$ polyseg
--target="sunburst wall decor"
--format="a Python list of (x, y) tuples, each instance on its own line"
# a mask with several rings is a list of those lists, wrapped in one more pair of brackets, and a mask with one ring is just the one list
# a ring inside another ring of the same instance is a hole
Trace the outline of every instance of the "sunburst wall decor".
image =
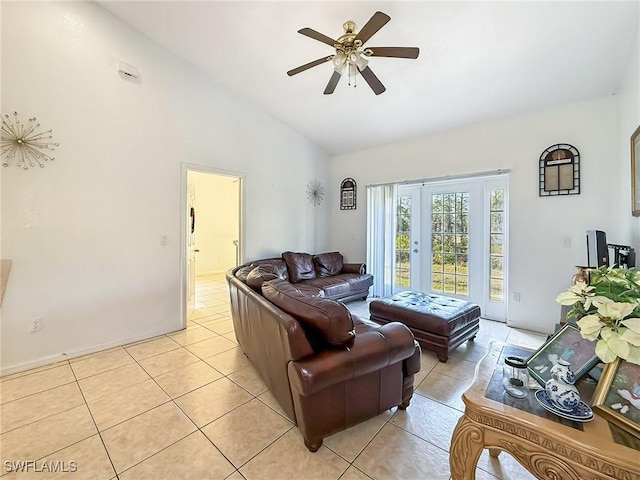
[(5, 157), (2, 165), (5, 167), (9, 166), (9, 160), (16, 159), (16, 166), (21, 167), (26, 170), (37, 165), (43, 168), (45, 161), (53, 161), (56, 159), (44, 151), (53, 151), (60, 144), (52, 140), (52, 129), (40, 130), (40, 126), (35, 117), (29, 118), (27, 123), (23, 123), (18, 117), (18, 113), (13, 111), (13, 120), (8, 114), (2, 115), (2, 123), (0, 139), (0, 156)]
[(313, 180), (308, 183), (306, 191), (308, 200), (311, 205), (316, 206), (320, 204), (324, 198), (325, 190), (324, 186), (316, 180)]

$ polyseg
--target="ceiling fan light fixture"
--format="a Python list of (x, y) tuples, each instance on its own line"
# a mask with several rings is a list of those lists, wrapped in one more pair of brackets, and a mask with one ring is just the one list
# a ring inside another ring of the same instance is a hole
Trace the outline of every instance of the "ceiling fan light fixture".
[(335, 69), (337, 69), (341, 67), (343, 67), (347, 60), (347, 56), (345, 53), (341, 52), (337, 52), (333, 57), (332, 59)]
[(337, 65), (334, 67), (334, 71), (341, 75), (343, 74), (345, 69), (348, 64), (347, 62), (344, 62), (339, 65)]
[(358, 53), (354, 62), (353, 62), (359, 70), (366, 68), (369, 62), (362, 56)]
[(343, 27), (345, 33), (335, 40), (308, 27), (300, 29), (298, 33), (333, 47), (336, 53), (330, 56), (324, 57), (288, 71), (287, 75), (292, 76), (328, 61), (332, 61), (334, 71), (325, 89), (324, 94), (329, 95), (333, 93), (345, 69), (348, 71), (349, 86), (353, 75), (354, 86), (355, 88), (357, 73), (361, 75), (377, 96), (387, 90), (368, 66), (368, 57), (381, 57), (414, 59), (418, 57), (419, 51), (418, 47), (379, 47), (365, 48), (364, 44), (389, 21), (391, 17), (378, 10), (356, 34), (356, 24), (352, 21), (344, 22)]

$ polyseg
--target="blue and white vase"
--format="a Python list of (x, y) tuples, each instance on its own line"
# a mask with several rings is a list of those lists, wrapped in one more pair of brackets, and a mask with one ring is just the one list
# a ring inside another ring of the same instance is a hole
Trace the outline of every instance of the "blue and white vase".
[(569, 362), (559, 358), (550, 371), (552, 378), (545, 383), (545, 390), (549, 398), (553, 403), (555, 407), (564, 412), (571, 412), (580, 404), (580, 395), (577, 389), (573, 384), (575, 381), (575, 374), (571, 371)]

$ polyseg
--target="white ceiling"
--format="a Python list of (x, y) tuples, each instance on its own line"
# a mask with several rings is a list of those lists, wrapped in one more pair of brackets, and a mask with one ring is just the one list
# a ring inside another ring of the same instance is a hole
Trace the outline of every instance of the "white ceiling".
[[(446, 2), (420, 1), (405, 2), (269, 1), (160, 1), (100, 2), (105, 8), (208, 74), (211, 78), (238, 93), (331, 154), (345, 153), (451, 128), (504, 117), (540, 108), (616, 93), (638, 25), (640, 1), (625, 2), (596, 1), (584, 2), (565, 1), (539, 2), (504, 1)], [(371, 57), (369, 65), (388, 90), (377, 97), (359, 76), (357, 88), (349, 87), (344, 75), (333, 95), (322, 95), (333, 70), (330, 62), (288, 78), (285, 71), (332, 53), (332, 47), (296, 33), (301, 27), (310, 27), (334, 39), (342, 34), (342, 23), (353, 19), (360, 29), (377, 9), (389, 15), (392, 20), (367, 42), (367, 46), (419, 46), (421, 55), (415, 60)]]

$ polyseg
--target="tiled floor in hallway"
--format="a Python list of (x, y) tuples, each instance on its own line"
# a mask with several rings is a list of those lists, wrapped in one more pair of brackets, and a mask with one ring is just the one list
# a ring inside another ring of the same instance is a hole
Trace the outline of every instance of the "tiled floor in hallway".
[[(477, 340), (459, 347), (445, 365), (428, 352), (423, 353), (421, 370), (415, 380), (416, 392), (406, 412), (394, 409), (357, 426), (327, 438), (318, 453), (308, 453), (295, 426), (285, 416), (236, 343), (229, 311), (228, 293), (223, 274), (198, 278), (197, 307), (185, 330), (1, 378), (0, 383), (0, 453), (4, 478), (146, 479), (230, 479), (243, 479), (450, 479), (448, 453), (452, 431), (464, 408), (460, 398), (472, 377), (475, 364), (484, 354), (489, 341), (495, 339), (533, 348), (543, 343), (545, 337), (511, 329), (503, 324), (483, 320)], [(524, 480), (534, 478), (505, 453), (495, 460), (484, 452), (475, 478)], [(37, 460), (29, 472), (5, 472), (14, 462)], [(368, 315), (367, 301), (347, 304), (358, 315)], [(78, 470), (74, 473), (34, 472), (41, 469)]]

